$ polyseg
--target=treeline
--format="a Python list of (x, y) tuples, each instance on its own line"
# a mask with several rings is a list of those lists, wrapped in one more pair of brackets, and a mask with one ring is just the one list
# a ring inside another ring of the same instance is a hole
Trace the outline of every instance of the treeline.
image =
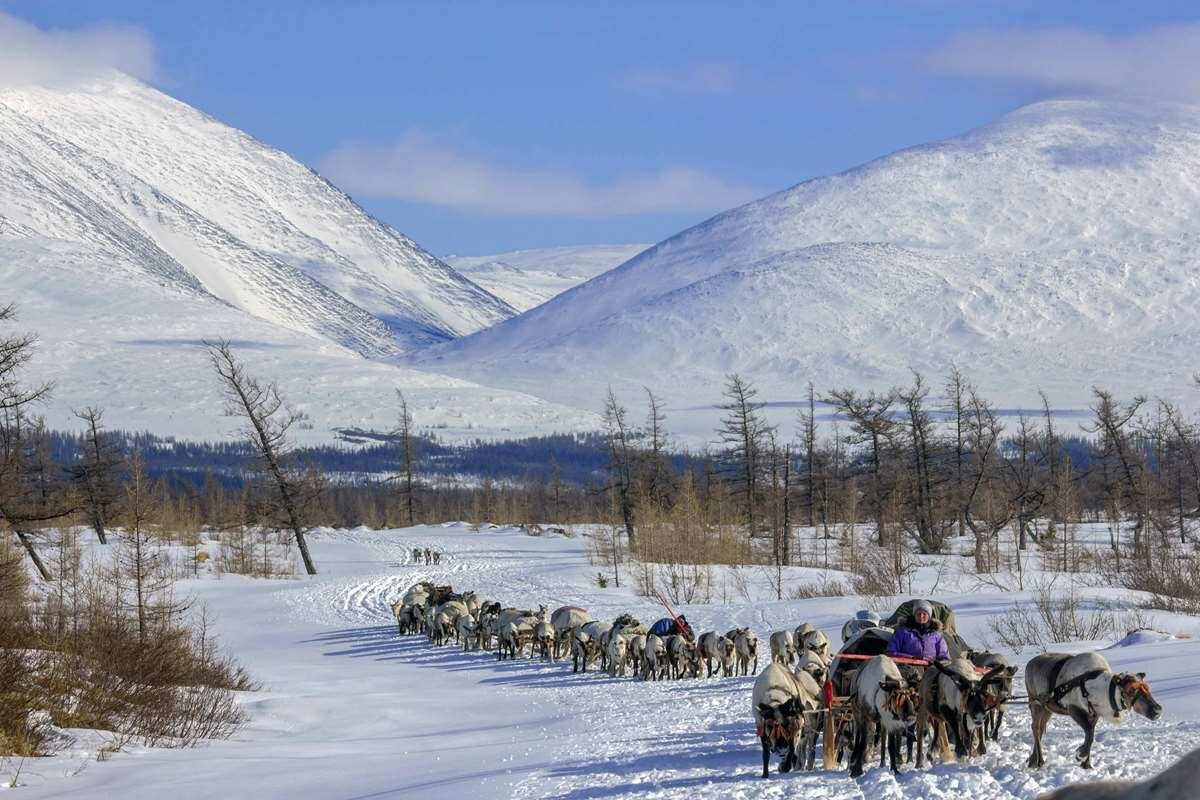
[[(608, 461), (604, 437), (598, 432), (569, 433), (498, 440), (477, 439), (466, 442), (446, 442), (433, 433), (413, 433), (414, 456), (423, 475), (430, 477), (486, 479), (504, 482), (557, 479), (580, 487), (602, 478)], [(148, 473), (177, 484), (183, 481), (201, 484), (209, 473), (228, 486), (240, 486), (245, 469), (256, 455), (247, 441), (180, 440), (148, 433), (113, 429), (105, 432), (114, 450), (124, 455), (140, 450)], [(372, 479), (398, 470), (396, 437), (394, 433), (343, 429), (337, 431), (342, 443), (300, 446), (295, 449), (296, 458), (346, 482)], [(51, 459), (65, 464), (85, 457), (88, 446), (86, 431), (47, 430)], [(671, 459), (675, 469), (683, 469), (690, 458), (686, 453), (672, 453)]]
[[(1082, 438), (1064, 435), (1045, 395), (1039, 415), (1020, 415), (1009, 424), (956, 368), (935, 387), (915, 373), (910, 385), (866, 393), (847, 387), (819, 394), (811, 383), (791, 436), (766, 422), (755, 388), (739, 375), (730, 375), (724, 388), (719, 441), (700, 473), (676, 474), (662, 457), (664, 436), (661, 405), (648, 393), (645, 424), (633, 425), (628, 411), (609, 393), (605, 414), (611, 493), (630, 552), (645, 559), (677, 563), (707, 552), (730, 564), (757, 559), (781, 567), (794, 563), (797, 526), (803, 526), (830, 540), (844, 535), (846, 526), (864, 525), (872, 532), (871, 552), (860, 553), (851, 571), (897, 573), (908, 569), (906, 555), (946, 553), (953, 539), (969, 537), (978, 573), (996, 572), (1001, 568), (1002, 537), (1010, 537), (1018, 553), (1036, 547), (1053, 568), (1071, 571), (1102, 570), (1127, 587), (1148, 591), (1169, 608), (1180, 597), (1200, 610), (1200, 575), (1191, 545), (1200, 514), (1200, 426), (1168, 401), (1136, 397), (1124, 402), (1096, 387)], [(1100, 562), (1076, 542), (1076, 526), (1082, 522), (1107, 523), (1109, 555)], [(834, 407), (833, 422), (819, 420), (818, 404)]]

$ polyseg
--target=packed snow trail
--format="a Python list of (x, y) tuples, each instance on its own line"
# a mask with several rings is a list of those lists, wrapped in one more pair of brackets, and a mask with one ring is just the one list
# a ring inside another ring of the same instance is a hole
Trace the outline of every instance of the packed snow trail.
[[(1195, 640), (1132, 642), (1104, 653), (1117, 669), (1144, 669), (1167, 713), (1163, 723), (1140, 720), (1098, 730), (1091, 775), (1073, 766), (1072, 752), (1083, 736), (1071, 721), (1056, 717), (1046, 738), (1048, 767), (1028, 771), (1029, 717), (1022, 705), (1010, 707), (1000, 744), (970, 763), (891, 773), (875, 767), (856, 782), (843, 770), (778, 775), (773, 757), (770, 780), (760, 779), (760, 752), (748, 712), (752, 676), (649, 683), (599, 674), (572, 675), (569, 662), (497, 661), (494, 654), (431, 646), (423, 636), (398, 637), (390, 606), (399, 593), (417, 580), (434, 580), (518, 607), (581, 605), (602, 620), (628, 610), (646, 622), (665, 615), (660, 606), (625, 589), (598, 588), (581, 539), (527, 536), (514, 530), (472, 532), (464, 525), (375, 532), (363, 530), (319, 532), (310, 541), (322, 574), (312, 580), (260, 581), (229, 576), (185, 584), (216, 613), (216, 630), (228, 649), (265, 687), (243, 698), (252, 720), (234, 739), (189, 750), (128, 750), (96, 764), (95, 741), (80, 733), (80, 742), (58, 757), (27, 762), (22, 775), (26, 796), (145, 800), (232, 797), (370, 800), (395, 797), (596, 800), (611, 798), (770, 798), (800, 796), (822, 800), (906, 800), (972, 797), (982, 800), (1032, 800), (1047, 789), (1081, 779), (1146, 777), (1200, 745), (1200, 690), (1193, 679), (1200, 646)], [(699, 631), (749, 623), (763, 639), (772, 630), (812, 620), (836, 642), (841, 623), (867, 601), (852, 596), (798, 601), (679, 606)], [(979, 641), (988, 615), (1008, 611), (1013, 594), (940, 594), (959, 611), (959, 626), (968, 641)], [(411, 548), (428, 546), (443, 552), (439, 566), (411, 562)], [(1180, 627), (1195, 621), (1171, 617)]]
[[(440, 567), (400, 566), (401, 575), (377, 577), (341, 587), (330, 606), (341, 619), (380, 623), (373, 643), (356, 652), (428, 671), (447, 670), (494, 688), (496, 700), (518, 698), (530, 708), (554, 710), (586, 724), (587, 732), (572, 737), (536, 739), (549, 766), (514, 782), (512, 797), (541, 798), (769, 797), (798, 794), (815, 798), (928, 798), (1033, 799), (1048, 789), (1083, 777), (1147, 775), (1165, 767), (1200, 743), (1200, 724), (1193, 722), (1157, 725), (1138, 719), (1118, 728), (1099, 728), (1095, 753), (1105, 755), (1092, 776), (1074, 767), (1072, 754), (1083, 735), (1068, 719), (1056, 718), (1047, 737), (1048, 768), (1035, 772), (1024, 767), (1029, 753), (1029, 715), (1023, 704), (1012, 704), (998, 745), (970, 763), (904, 771), (899, 776), (875, 767), (857, 783), (843, 770), (776, 775), (774, 757), (770, 781), (759, 778), (759, 751), (747, 708), (753, 676), (649, 683), (602, 674), (572, 675), (568, 661), (551, 664), (525, 659), (497, 662), (493, 653), (463, 652), (456, 646), (434, 648), (423, 636), (397, 637), (392, 626), (391, 601), (416, 580), (430, 580), (519, 607), (583, 605), (598, 619), (610, 619), (627, 609), (646, 622), (665, 613), (658, 604), (622, 591), (599, 589), (586, 577), (593, 573), (577, 542), (524, 536), (510, 531), (474, 533), (448, 527), (429, 537), (413, 531), (410, 546), (431, 546), (448, 551)], [(812, 619), (833, 638), (858, 598), (832, 598), (812, 601), (681, 607), (699, 631), (749, 623), (763, 639), (769, 631)], [(1008, 608), (1012, 598), (1003, 595), (958, 603), (966, 620)], [(1171, 696), (1179, 681), (1151, 674), (1159, 695)], [(1123, 651), (1109, 657), (1117, 667), (1138, 661)], [(517, 758), (531, 760), (535, 753), (521, 748)]]

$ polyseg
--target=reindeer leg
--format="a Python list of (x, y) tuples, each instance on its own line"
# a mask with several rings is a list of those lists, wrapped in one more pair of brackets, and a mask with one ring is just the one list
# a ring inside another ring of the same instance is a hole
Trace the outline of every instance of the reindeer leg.
[(956, 710), (944, 709), (944, 714), (947, 725), (952, 735), (956, 760), (965, 758), (968, 754), (967, 744), (963, 732), (964, 725), (960, 713)]
[(1031, 755), (1026, 766), (1033, 768), (1039, 768), (1044, 766), (1044, 757), (1041, 744), (1041, 740), (1047, 728), (1051, 712), (1040, 704), (1030, 701), (1033, 745)]
[(863, 765), (868, 740), (873, 735), (873, 731), (869, 730), (871, 724), (868, 720), (864, 719), (854, 726), (855, 730), (854, 744), (850, 759), (849, 776), (856, 778), (863, 774)]
[(1091, 750), (1094, 740), (1097, 718), (1093, 715), (1072, 707), (1069, 711), (1071, 718), (1085, 731), (1085, 740), (1076, 753), (1076, 757), (1080, 762), (1081, 768), (1089, 770), (1092, 766), (1090, 756)]
[(759, 738), (761, 739), (762, 755), (762, 778), (766, 780), (769, 776), (769, 764), (770, 750), (768, 737), (765, 733)]

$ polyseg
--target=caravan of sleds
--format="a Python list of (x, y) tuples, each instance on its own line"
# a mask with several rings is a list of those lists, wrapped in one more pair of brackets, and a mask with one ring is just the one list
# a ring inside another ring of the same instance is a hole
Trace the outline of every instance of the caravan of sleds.
[[(842, 626), (842, 650), (831, 654), (827, 636), (808, 623), (772, 633), (768, 639), (770, 660), (753, 685), (752, 710), (762, 748), (763, 779), (768, 777), (771, 752), (782, 757), (779, 772), (814, 768), (818, 738), (822, 743), (824, 769), (847, 762), (851, 776), (859, 776), (877, 747), (881, 765), (896, 771), (907, 760), (921, 768), (935, 750), (941, 762), (985, 754), (989, 741), (997, 742), (1007, 701), (1028, 700), (1032, 716), (1033, 749), (1027, 766), (1043, 767), (1042, 739), (1053, 715), (1067, 715), (1084, 730), (1085, 740), (1075, 753), (1079, 764), (1088, 769), (1096, 725), (1102, 719), (1114, 724), (1130, 711), (1153, 720), (1163, 713), (1142, 673), (1114, 673), (1100, 653), (1038, 655), (1025, 665), (1026, 698), (1012, 696), (1015, 671), (1001, 655), (972, 649), (957, 632), (953, 610), (938, 602), (909, 600), (885, 620), (866, 610)], [(456, 593), (449, 587), (420, 582), (392, 605), (401, 635), (425, 634), (435, 646), (455, 641), (465, 650), (494, 650), (500, 660), (526, 656), (552, 662), (570, 654), (573, 672), (586, 672), (593, 663), (613, 677), (627, 674), (647, 680), (746, 675), (759, 672), (759, 639), (748, 627), (693, 636), (685, 617), (673, 615), (648, 627), (627, 613), (610, 623), (595, 620), (582, 608), (522, 610), (480, 600), (474, 592)], [(914, 619), (914, 608), (934, 617), (933, 629), (940, 632), (948, 658), (917, 658), (887, 653), (893, 636)]]

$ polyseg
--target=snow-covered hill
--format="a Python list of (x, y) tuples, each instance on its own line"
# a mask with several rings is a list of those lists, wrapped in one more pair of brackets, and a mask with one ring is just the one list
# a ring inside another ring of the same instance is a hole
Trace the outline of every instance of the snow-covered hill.
[(524, 250), (489, 256), (446, 256), (444, 260), (473, 281), (505, 301), (519, 312), (535, 307), (568, 289), (615, 267), (646, 249), (647, 244), (611, 245), (579, 246)]
[(724, 373), (738, 371), (761, 385), (765, 399), (795, 399), (809, 379), (822, 386), (883, 386), (910, 380), (910, 368), (940, 374), (956, 361), (993, 399), (1010, 404), (1034, 403), (1040, 385), (1060, 407), (1085, 403), (1092, 385), (1186, 397), (1200, 344), (1200, 281), (1195, 270), (1200, 245), (1200, 107), (1136, 106), (1093, 99), (1038, 102), (959, 138), (904, 150), (836, 176), (815, 179), (705, 221), (516, 319), (418, 355), (421, 363), (567, 402), (595, 404), (607, 385), (649, 385), (679, 404), (715, 402)]
[(470, 333), (511, 315), (512, 309), (426, 252), (402, 234), (372, 218), (339, 190), (287, 155), (133, 79), (117, 74), (68, 88), (25, 87), (0, 90), (0, 237), (17, 240), (35, 237), (70, 241), (91, 248), (105, 267), (195, 294), (208, 294), (261, 319), (295, 330), (315, 334), (370, 356), (385, 355)]
[(14, 242), (0, 237), (0, 299), (17, 303), (19, 320), (1, 333), (30, 330), (39, 334), (38, 347), (27, 371), (29, 381), (54, 381), (52, 397), (38, 409), (52, 426), (61, 428), (75, 423), (70, 410), (94, 404), (105, 408), (109, 427), (151, 431), (184, 439), (221, 439), (236, 431), (237, 422), (223, 416), (223, 404), (203, 342), (227, 336), (254, 375), (279, 380), (285, 399), (308, 414), (311, 422), (296, 437), (307, 442), (329, 442), (340, 426), (389, 431), (396, 424), (395, 387), (404, 390), (418, 427), (450, 439), (536, 435), (550, 431), (595, 429), (596, 416), (525, 395), (367, 359), (327, 339), (272, 324), (174, 281), (150, 282), (118, 259), (104, 260), (92, 246), (29, 238)]

